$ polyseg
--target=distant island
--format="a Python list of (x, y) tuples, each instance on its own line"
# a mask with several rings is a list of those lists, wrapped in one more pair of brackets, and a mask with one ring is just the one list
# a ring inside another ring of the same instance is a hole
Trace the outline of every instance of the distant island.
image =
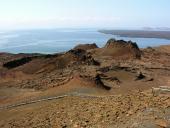
[(117, 36), (124, 37), (139, 38), (154, 38), (165, 39), (170, 40), (170, 31), (156, 31), (140, 30), (99, 30), (99, 32), (106, 34), (119, 35)]

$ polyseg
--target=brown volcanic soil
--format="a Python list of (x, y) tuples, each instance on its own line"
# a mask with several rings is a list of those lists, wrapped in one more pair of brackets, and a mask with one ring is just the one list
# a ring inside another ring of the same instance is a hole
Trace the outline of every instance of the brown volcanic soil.
[(162, 46), (154, 48), (162, 52), (170, 53), (170, 46), (168, 45), (164, 45)]
[(64, 98), (62, 99), (34, 104), (16, 108), (14, 109), (1, 111), (0, 123), (0, 126), (5, 128), (12, 127), (22, 128), (25, 127), (29, 128), (34, 127), (41, 127), (46, 128), (50, 127), (55, 128), (63, 128), (67, 127), (72, 128), (78, 128), (82, 127), (93, 128), (93, 127), (100, 128), (146, 128), (144, 127), (153, 128), (159, 128), (166, 127), (168, 128), (170, 124), (169, 120), (170, 110), (170, 98), (167, 96), (152, 97), (152, 96), (147, 94), (138, 92), (139, 93), (134, 93), (126, 95), (119, 95), (111, 97), (92, 98), (70, 97)]
[(160, 94), (155, 98), (151, 92), (151, 88), (154, 87), (165, 86), (170, 87), (170, 49), (167, 47), (139, 49), (137, 45), (131, 41), (127, 42), (120, 40), (111, 39), (106, 43), (105, 47), (93, 49), (91, 45), (80, 45), (76, 48), (67, 52), (53, 55), (27, 54), (19, 54), (17, 55), (5, 53), (0, 54), (0, 107), (7, 105), (12, 105), (29, 100), (44, 99), (42, 98), (53, 97), (66, 94), (76, 94), (76, 96), (71, 96), (56, 100), (41, 102), (23, 106), (0, 110), (0, 127), (54, 127), (58, 128), (63, 127), (85, 127), (122, 128), (126, 127), (135, 128), (144, 128), (146, 127), (153, 128), (169, 126), (170, 104), (170, 95), (168, 92), (164, 94)]

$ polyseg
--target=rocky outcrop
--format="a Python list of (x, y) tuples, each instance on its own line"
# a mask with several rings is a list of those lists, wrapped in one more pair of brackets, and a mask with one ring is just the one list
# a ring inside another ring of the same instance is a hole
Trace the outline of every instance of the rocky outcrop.
[(95, 79), (95, 84), (99, 87), (103, 88), (107, 90), (110, 90), (112, 88), (110, 87), (105, 85), (102, 80), (100, 75), (98, 74), (96, 74)]
[(71, 50), (67, 52), (65, 56), (71, 56), (75, 59), (70, 61), (72, 61), (72, 63), (76, 64), (73, 62), (77, 62), (75, 63), (79, 64), (94, 65), (100, 65), (100, 63), (95, 60), (94, 59), (93, 57), (84, 50), (82, 49), (74, 49), (76, 50)]
[(98, 46), (94, 43), (92, 44), (80, 44), (74, 47), (74, 50), (78, 49), (87, 50), (98, 48)]
[(108, 41), (104, 47), (106, 49), (115, 51), (114, 52), (114, 56), (121, 57), (119, 56), (124, 56), (126, 58), (133, 58), (140, 59), (141, 55), (141, 53), (140, 49), (139, 49), (137, 44), (131, 41), (128, 41), (120, 40), (111, 39), (109, 40)]

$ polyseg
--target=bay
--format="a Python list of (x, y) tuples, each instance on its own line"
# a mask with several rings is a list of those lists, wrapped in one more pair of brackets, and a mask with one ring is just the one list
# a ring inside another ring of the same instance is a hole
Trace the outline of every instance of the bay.
[(103, 47), (110, 38), (121, 39), (128, 41), (130, 40), (137, 43), (140, 48), (144, 48), (149, 46), (154, 47), (152, 46), (166, 45), (170, 44), (170, 40), (154, 38), (136, 38), (120, 37), (115, 35), (99, 33), (97, 29), (43, 29), (39, 30), (22, 30), (18, 31), (0, 32), (0, 52), (19, 53), (48, 53), (46, 54), (52, 53), (63, 52), (72, 49), (76, 44), (96, 43), (99, 47)]

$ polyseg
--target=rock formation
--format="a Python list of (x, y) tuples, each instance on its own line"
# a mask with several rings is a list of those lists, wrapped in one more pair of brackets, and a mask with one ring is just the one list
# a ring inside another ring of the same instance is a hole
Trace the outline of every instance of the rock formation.
[(109, 39), (104, 47), (105, 49), (112, 50), (114, 51), (113, 55), (119, 57), (123, 56), (121, 57), (125, 58), (133, 58), (140, 59), (141, 55), (141, 52), (136, 43), (132, 42), (133, 41), (128, 41), (120, 40), (110, 39), (110, 41)]
[(87, 50), (98, 48), (98, 46), (94, 43), (92, 44), (80, 44), (74, 47), (74, 49), (78, 49)]

